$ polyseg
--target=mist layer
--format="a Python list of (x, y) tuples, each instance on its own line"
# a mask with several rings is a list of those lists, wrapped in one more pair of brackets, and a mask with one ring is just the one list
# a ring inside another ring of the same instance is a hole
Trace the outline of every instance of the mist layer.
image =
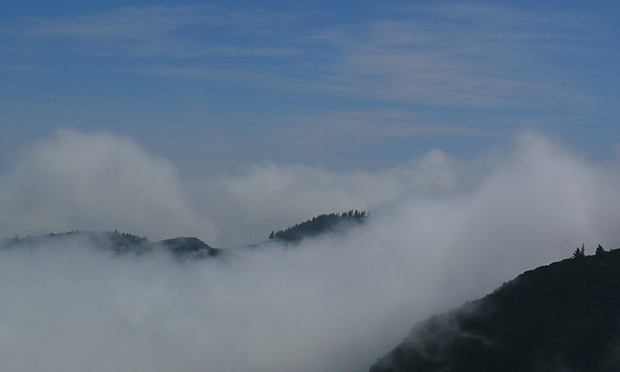
[(192, 234), (212, 245), (214, 240), (230, 245), (259, 238), (258, 225), (264, 234), (304, 220), (316, 214), (357, 208), (376, 210), (366, 224), (341, 234), (306, 240), (295, 248), (245, 249), (231, 250), (225, 259), (180, 263), (163, 254), (145, 257), (117, 256), (91, 248), (88, 242), (70, 239), (32, 249), (0, 251), (0, 357), (5, 371), (41, 370), (58, 371), (205, 371), (362, 371), (404, 338), (415, 321), (483, 295), (525, 270), (570, 256), (577, 245), (617, 247), (620, 237), (615, 225), (620, 213), (620, 174), (615, 164), (591, 163), (558, 143), (530, 131), (515, 139), (513, 148), (473, 161), (456, 159), (439, 150), (395, 168), (374, 172), (361, 170), (338, 172), (302, 165), (259, 164), (235, 175), (186, 179), (170, 163), (151, 154), (130, 139), (109, 134), (62, 132), (25, 151), (21, 161), (1, 179), (0, 218), (5, 236), (43, 231), (119, 229), (157, 239)]

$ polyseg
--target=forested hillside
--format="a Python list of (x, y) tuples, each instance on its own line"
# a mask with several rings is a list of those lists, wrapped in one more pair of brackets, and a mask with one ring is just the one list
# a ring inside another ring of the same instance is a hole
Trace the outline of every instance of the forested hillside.
[(345, 228), (351, 224), (359, 224), (364, 222), (368, 215), (365, 211), (352, 210), (344, 213), (335, 213), (318, 215), (306, 221), (283, 230), (274, 231), (270, 234), (269, 239), (276, 239), (288, 242), (294, 242), (299, 241), (305, 237), (313, 236), (328, 232), (340, 230)]
[(84, 232), (78, 231), (32, 237), (30, 236), (22, 238), (17, 236), (11, 239), (6, 239), (0, 242), (0, 248), (33, 248), (61, 242), (66, 239), (74, 244), (77, 242), (84, 242), (96, 248), (104, 250), (110, 251), (116, 254), (135, 254), (139, 255), (159, 251), (167, 251), (177, 258), (205, 258), (217, 256), (221, 250), (211, 247), (197, 238), (189, 237), (182, 237), (164, 240), (157, 242), (151, 242), (148, 238), (126, 233), (120, 233), (116, 230), (112, 232)]
[(571, 371), (608, 372), (620, 370), (620, 250), (606, 251), (599, 245), (594, 256), (586, 256), (583, 249), (577, 249), (572, 258), (526, 272), (482, 299), (467, 304), (458, 309), (431, 318), (414, 326), (408, 338), (373, 366), (370, 372), (493, 371), (502, 372)]

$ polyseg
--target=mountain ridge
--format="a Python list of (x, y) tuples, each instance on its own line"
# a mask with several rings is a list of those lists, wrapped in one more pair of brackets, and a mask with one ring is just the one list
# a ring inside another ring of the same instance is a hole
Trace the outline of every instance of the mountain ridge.
[(72, 238), (83, 239), (97, 248), (110, 251), (116, 254), (133, 254), (140, 255), (152, 253), (159, 251), (167, 251), (177, 258), (185, 259), (196, 258), (209, 258), (218, 256), (223, 250), (211, 247), (196, 237), (180, 237), (151, 242), (148, 238), (126, 233), (120, 233), (116, 230), (114, 231), (74, 231), (63, 233), (51, 233), (47, 235), (33, 236), (29, 236), (22, 238), (18, 236), (0, 241), (0, 248), (30, 247), (32, 248), (47, 243), (52, 243), (61, 239)]

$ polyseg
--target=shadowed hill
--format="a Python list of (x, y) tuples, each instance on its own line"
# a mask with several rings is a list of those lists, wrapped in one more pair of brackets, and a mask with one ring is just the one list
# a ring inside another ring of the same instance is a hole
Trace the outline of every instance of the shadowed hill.
[[(151, 242), (148, 238), (126, 233), (120, 233), (116, 231), (75, 231), (37, 236), (29, 236), (21, 238), (17, 235), (13, 238), (0, 240), (0, 249), (6, 248), (25, 247), (33, 248), (50, 243), (58, 242), (64, 239), (81, 239), (85, 242), (97, 248), (111, 251), (117, 254), (126, 254), (130, 253), (137, 254), (151, 253), (162, 249), (171, 253), (178, 258), (209, 258), (218, 256), (226, 250), (211, 247), (200, 239), (193, 237), (180, 237), (168, 239), (157, 242)], [(269, 239), (273, 241), (292, 242), (298, 242), (305, 237), (319, 235), (325, 233), (343, 231), (354, 224), (361, 224), (369, 215), (364, 211), (352, 211), (341, 213), (323, 214), (289, 228), (271, 233)], [(263, 245), (263, 243), (259, 243), (241, 248), (255, 248)]]
[(159, 242), (159, 244), (169, 250), (174, 254), (178, 256), (187, 256), (195, 258), (201, 258), (214, 257), (221, 253), (219, 249), (212, 248), (202, 241), (194, 237), (178, 237), (180, 238), (167, 239)]
[(149, 253), (153, 253), (159, 250), (164, 250), (169, 252), (177, 258), (207, 258), (217, 256), (221, 251), (220, 249), (212, 248), (202, 241), (193, 237), (182, 237), (164, 240), (159, 242), (152, 243), (145, 237), (141, 237), (126, 233), (119, 233), (118, 231), (108, 232), (76, 232), (78, 231), (58, 234), (51, 234), (42, 236), (6, 239), (0, 242), (0, 248), (11, 248), (28, 247), (33, 248), (61, 241), (64, 239), (81, 239), (94, 247), (105, 250), (108, 250), (116, 254), (135, 254), (139, 255)]
[(431, 318), (414, 326), (408, 338), (370, 368), (370, 372), (491, 371), (504, 372), (571, 371), (608, 372), (620, 370), (620, 250), (605, 252), (600, 245), (596, 255), (586, 256), (578, 249), (571, 258), (526, 272), (482, 299), (466, 304), (460, 308)]

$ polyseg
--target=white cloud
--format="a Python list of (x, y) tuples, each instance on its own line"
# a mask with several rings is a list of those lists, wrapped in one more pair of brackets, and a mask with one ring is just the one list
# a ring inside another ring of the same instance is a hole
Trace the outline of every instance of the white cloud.
[[(6, 230), (46, 226), (40, 212), (64, 223), (120, 221), (123, 229), (147, 228), (160, 234), (173, 234), (184, 226), (195, 230), (206, 214), (217, 222), (216, 231), (228, 239), (233, 232), (248, 238), (276, 221), (314, 214), (374, 204), (383, 207), (367, 224), (343, 235), (307, 240), (296, 248), (234, 252), (223, 261), (211, 260), (181, 265), (165, 256), (141, 257), (116, 257), (88, 248), (83, 241), (64, 241), (36, 250), (0, 250), (0, 297), (0, 355), (4, 370), (95, 371), (121, 370), (130, 371), (208, 370), (245, 371), (362, 371), (406, 336), (410, 326), (427, 316), (482, 295), (525, 270), (569, 256), (583, 241), (591, 254), (597, 243), (613, 249), (620, 239), (616, 226), (620, 216), (620, 173), (616, 165), (592, 164), (558, 143), (531, 132), (518, 136), (512, 149), (479, 162), (464, 162), (437, 151), (401, 167), (374, 173), (362, 171), (337, 172), (301, 165), (259, 164), (241, 175), (224, 177), (209, 184), (211, 194), (197, 187), (186, 193), (170, 164), (147, 154), (129, 139), (105, 134), (88, 135), (62, 131), (30, 151), (14, 171), (2, 179), (2, 224)], [(134, 221), (124, 213), (142, 217)]]
[(460, 162), (439, 150), (432, 150), (422, 158), (397, 167), (373, 172), (359, 169), (340, 172), (299, 164), (279, 165), (267, 162), (251, 166), (245, 173), (235, 176), (223, 176), (197, 185), (196, 193), (204, 211), (218, 211), (212, 216), (220, 222), (219, 235), (233, 246), (264, 240), (271, 230), (282, 229), (322, 213), (342, 212), (353, 209), (364, 210), (376, 210), (410, 197), (416, 198), (457, 193), (475, 184), (479, 170), (466, 162)]
[(210, 221), (197, 213), (192, 205), (173, 166), (165, 160), (154, 157), (128, 138), (104, 133), (86, 134), (68, 130), (60, 130), (52, 137), (35, 144), (13, 170), (1, 178), (2, 191), (0, 195), (0, 217), (5, 233), (18, 234), (44, 233), (75, 230), (121, 230), (149, 236), (155, 239), (184, 234), (209, 235), (213, 233)]

